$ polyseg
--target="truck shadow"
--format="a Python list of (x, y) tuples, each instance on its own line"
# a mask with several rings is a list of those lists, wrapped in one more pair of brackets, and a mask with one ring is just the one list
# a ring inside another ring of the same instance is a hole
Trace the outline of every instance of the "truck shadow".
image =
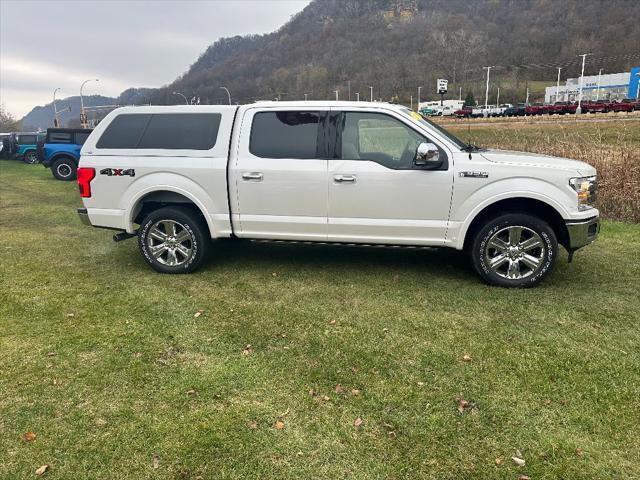
[(213, 242), (213, 253), (202, 269), (209, 271), (223, 265), (229, 268), (245, 269), (258, 267), (271, 269), (276, 273), (278, 269), (325, 270), (330, 269), (336, 271), (355, 269), (371, 273), (383, 270), (391, 270), (395, 273), (408, 272), (429, 274), (453, 278), (463, 278), (479, 281), (464, 252), (446, 248), (376, 246), (282, 242), (273, 241), (221, 240)]

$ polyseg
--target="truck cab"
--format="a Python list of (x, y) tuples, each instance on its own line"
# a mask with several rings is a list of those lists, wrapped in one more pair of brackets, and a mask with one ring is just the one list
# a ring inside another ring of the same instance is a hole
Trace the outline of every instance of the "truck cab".
[(163, 273), (187, 273), (197, 268), (211, 249), (210, 239), (228, 238), (439, 247), (468, 251), (471, 264), (487, 283), (508, 287), (534, 286), (552, 270), (559, 243), (571, 253), (596, 239), (600, 217), (593, 205), (597, 185), (594, 168), (583, 162), (537, 155), (484, 149), (465, 143), (441, 127), (402, 106), (367, 102), (261, 102), (242, 106), (123, 107), (112, 112), (93, 131), (82, 148), (78, 181), (84, 208), (77, 212), (86, 224), (119, 230), (116, 240), (137, 235), (140, 251), (151, 267)]

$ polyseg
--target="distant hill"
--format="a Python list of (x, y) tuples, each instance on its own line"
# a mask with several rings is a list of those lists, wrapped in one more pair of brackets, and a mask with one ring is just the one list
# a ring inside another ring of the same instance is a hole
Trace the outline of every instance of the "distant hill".
[(602, 67), (608, 72), (624, 71), (640, 62), (640, 11), (636, 0), (445, 0), (315, 0), (275, 33), (258, 36), (223, 38), (209, 47), (188, 71), (171, 84), (154, 92), (151, 99), (158, 104), (177, 103), (172, 91), (180, 91), (188, 97), (199, 96), (204, 103), (225, 103), (226, 95), (219, 86), (228, 86), (234, 100), (243, 103), (258, 99), (301, 99), (307, 92), (312, 99), (333, 98), (337, 89), (342, 100), (360, 91), (361, 98), (369, 98), (369, 85), (374, 86), (374, 98), (409, 102), (409, 95), (417, 96), (417, 86), (423, 86), (422, 98), (434, 97), (436, 78), (449, 78), (451, 92), (473, 90), (476, 96), (484, 96), (484, 65), (500, 66), (492, 71), (492, 91), (502, 84), (501, 95), (504, 101), (524, 99), (527, 81), (544, 80), (554, 84), (557, 73), (556, 66), (564, 66), (562, 76), (579, 76), (580, 69), (579, 53), (593, 53), (588, 60), (586, 74), (594, 74)]
[[(95, 103), (142, 104), (173, 104), (182, 102), (172, 91), (178, 91), (190, 98), (199, 97), (202, 103), (227, 103), (227, 97), (221, 86), (229, 87), (233, 102), (245, 103), (260, 99), (302, 99), (306, 92), (311, 100), (334, 98), (337, 89), (342, 100), (359, 92), (362, 99), (369, 99), (369, 85), (374, 86), (374, 98), (409, 102), (410, 95), (417, 96), (417, 87), (422, 86), (422, 99), (434, 98), (436, 78), (448, 78), (450, 95), (457, 97), (459, 87), (482, 98), (485, 91), (485, 65), (497, 65), (491, 72), (491, 96), (500, 87), (502, 101), (523, 101), (526, 88), (532, 81), (532, 100), (543, 92), (544, 82), (555, 84), (558, 65), (563, 67), (562, 78), (579, 76), (580, 69), (579, 53), (592, 53), (587, 62), (586, 74), (596, 74), (599, 67), (608, 72), (623, 72), (640, 62), (640, 10), (636, 0), (417, 0), (315, 0), (277, 31), (269, 34), (222, 38), (207, 48), (186, 72), (169, 85), (155, 89), (128, 89), (118, 99), (96, 98)], [(53, 114), (50, 105), (36, 108), (25, 117), (24, 124), (44, 127), (50, 124)], [(78, 113), (77, 97), (71, 97), (74, 119)]]
[[(117, 98), (96, 95), (84, 96), (83, 100), (85, 107), (90, 107), (116, 105), (133, 105), (149, 103), (151, 94), (155, 89), (137, 88), (130, 88), (121, 93)], [(49, 103), (43, 106), (38, 106), (32, 109), (22, 120), (22, 129), (26, 131), (41, 129), (45, 129), (49, 127), (53, 127), (54, 112), (53, 103)], [(59, 114), (61, 126), (79, 127), (80, 99), (79, 95), (65, 98), (56, 100), (56, 106), (60, 112), (70, 106), (72, 111)], [(89, 110), (88, 115), (90, 119), (94, 116), (101, 118), (111, 109), (106, 109), (93, 112)]]

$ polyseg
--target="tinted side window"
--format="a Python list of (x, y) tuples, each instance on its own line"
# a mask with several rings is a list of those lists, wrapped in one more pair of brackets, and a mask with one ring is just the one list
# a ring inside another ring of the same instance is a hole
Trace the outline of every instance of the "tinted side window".
[(34, 135), (20, 135), (18, 144), (35, 144), (36, 142), (36, 136)]
[(53, 133), (53, 132), (49, 134), (48, 139), (48, 143), (59, 143), (68, 144), (72, 142), (72, 134), (70, 133), (59, 132)]
[(138, 144), (151, 115), (147, 114), (121, 114), (116, 117), (108, 126), (96, 144), (96, 148), (113, 149), (136, 149)]
[(318, 151), (318, 140), (321, 112), (283, 111), (276, 112), (261, 112), (254, 115), (251, 132), (249, 151), (254, 155), (264, 158), (278, 158), (311, 159), (320, 158)]
[(88, 133), (75, 133), (75, 144), (79, 145), (83, 145), (90, 134)]
[(178, 114), (153, 114), (137, 148), (154, 149), (178, 149), (209, 150), (215, 145), (222, 115), (215, 113), (196, 113)]

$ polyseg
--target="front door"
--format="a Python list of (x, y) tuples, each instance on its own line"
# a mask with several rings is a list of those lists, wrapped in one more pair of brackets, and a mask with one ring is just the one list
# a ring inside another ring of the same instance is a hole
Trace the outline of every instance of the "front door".
[[(335, 159), (329, 160), (328, 182), (329, 200), (328, 239), (332, 241), (387, 244), (430, 245), (442, 245), (445, 239), (453, 184), (452, 171), (448, 166), (449, 151), (410, 126), (406, 121), (389, 113), (360, 111), (343, 112), (338, 124)], [(445, 161), (440, 170), (423, 170), (413, 164), (417, 147), (422, 142), (436, 143)]]
[[(238, 212), (238, 224), (237, 233), (238, 237), (275, 239), (324, 241), (327, 237), (327, 161), (322, 138), (324, 133), (323, 124), (327, 111), (307, 111), (272, 108), (261, 110), (248, 110), (242, 122), (241, 141), (232, 173), (230, 191), (236, 189), (237, 197), (231, 199), (233, 206), (232, 211)], [(250, 129), (250, 134), (245, 133), (244, 128)]]

